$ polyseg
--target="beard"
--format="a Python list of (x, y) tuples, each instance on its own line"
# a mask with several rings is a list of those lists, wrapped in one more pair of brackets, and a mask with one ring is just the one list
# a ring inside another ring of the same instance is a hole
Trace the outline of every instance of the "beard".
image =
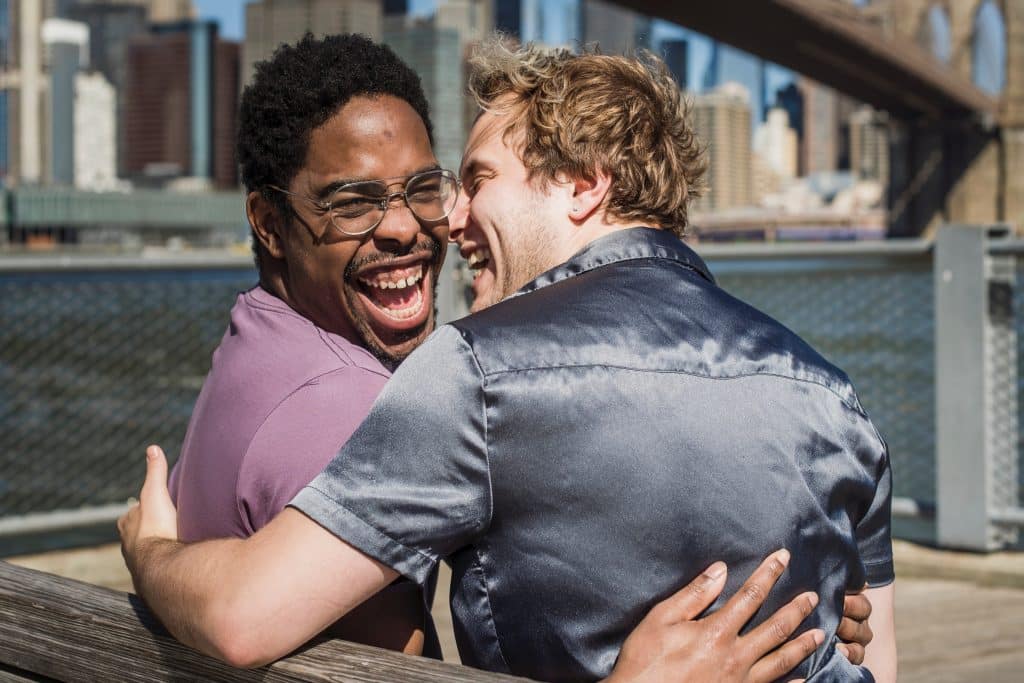
[[(408, 355), (432, 332), (437, 316), (437, 290), (439, 278), (442, 248), (439, 242), (431, 236), (424, 236), (404, 255), (427, 251), (431, 252), (431, 265), (429, 269), (431, 280), (430, 294), (431, 298), (431, 314), (422, 327), (394, 333), (390, 335), (393, 346), (401, 346), (420, 337), (420, 342), (398, 353), (382, 343), (367, 320), (360, 317), (353, 317), (352, 323), (364, 346), (385, 367), (392, 373)], [(388, 260), (390, 255), (381, 254), (368, 256), (349, 263), (344, 276), (348, 282), (354, 281), (354, 273), (364, 266)], [(352, 300), (356, 295), (353, 287), (346, 288), (350, 310), (357, 310)]]

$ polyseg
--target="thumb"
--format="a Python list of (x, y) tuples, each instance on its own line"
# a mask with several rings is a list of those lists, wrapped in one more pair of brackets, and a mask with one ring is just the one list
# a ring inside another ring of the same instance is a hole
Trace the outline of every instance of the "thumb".
[(161, 448), (156, 445), (150, 445), (146, 451), (146, 460), (147, 468), (146, 477), (140, 495), (140, 501), (144, 504), (157, 502), (164, 498), (170, 499), (167, 486), (168, 476), (168, 467), (165, 455)]

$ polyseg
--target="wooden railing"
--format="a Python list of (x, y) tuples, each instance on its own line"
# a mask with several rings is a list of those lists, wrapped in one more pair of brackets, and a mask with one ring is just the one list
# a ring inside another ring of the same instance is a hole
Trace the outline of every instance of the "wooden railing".
[(0, 681), (122, 681), (126, 683), (164, 681), (348, 681), (474, 683), (493, 683), (524, 680), (417, 657), (406, 656), (372, 647), (334, 640), (312, 644), (269, 666), (254, 670), (237, 670), (179, 643), (165, 630), (137, 596), (0, 562)]

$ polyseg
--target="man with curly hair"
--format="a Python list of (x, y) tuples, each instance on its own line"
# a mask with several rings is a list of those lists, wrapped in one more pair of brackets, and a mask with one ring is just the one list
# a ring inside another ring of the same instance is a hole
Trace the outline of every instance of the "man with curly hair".
[[(241, 101), (237, 144), (259, 285), (239, 295), (196, 405), (169, 485), (179, 510), (178, 531), (184, 541), (250, 536), (268, 523), (320, 472), (363, 420), (394, 367), (434, 329), (434, 293), (447, 239), (446, 211), (453, 207), (457, 185), (451, 173), (440, 169), (433, 153), (428, 107), (418, 76), (388, 48), (356, 34), (316, 39), (309, 35), (294, 45), (283, 45), (269, 61), (261, 62)], [(380, 593), (355, 614), (334, 624), (332, 635), (397, 650), (437, 652), (419, 587), (405, 580)], [(385, 196), (405, 190), (409, 203), (379, 206)], [(333, 220), (340, 210), (367, 209), (359, 218)], [(415, 200), (427, 193), (437, 206)]]
[[(349, 189), (328, 220), (354, 230), (398, 196), (422, 219), (440, 202), (463, 253), (476, 270), (474, 315), (439, 330), (403, 363), (339, 455), (267, 526), (249, 538), (190, 545), (178, 541), (176, 512), (166, 494), (163, 455), (151, 447), (141, 505), (121, 519), (122, 544), (137, 588), (176, 637), (236, 665), (253, 666), (280, 657), (402, 575), (423, 585), (442, 557), (453, 563), (453, 608), (460, 651), (467, 664), (548, 680), (637, 679), (665, 674), (665, 656), (679, 680), (773, 681), (811, 652), (799, 671), (823, 681), (869, 678), (836, 653), (844, 593), (867, 581), (880, 588), (892, 579), (888, 529), (889, 476), (886, 449), (864, 414), (845, 376), (778, 323), (720, 292), (699, 258), (678, 240), (704, 163), (665, 65), (632, 59), (529, 49), (515, 54), (496, 46), (479, 55), (473, 89), (483, 109), (467, 144), (459, 203), (449, 208), (436, 184), (421, 194), (408, 186), (423, 170), (375, 132), (404, 116), (389, 98), (348, 104), (309, 138), (310, 158), (317, 159), (318, 131), (337, 129), (337, 142), (367, 138), (401, 166), (397, 190), (381, 187), (379, 204), (347, 186), (366, 177), (336, 181)], [(813, 628), (769, 655), (815, 608)], [(783, 546), (798, 550), (781, 592), (765, 597), (790, 560)], [(735, 594), (708, 617), (696, 619), (724, 589)], [(337, 147), (351, 165), (373, 157)], [(695, 575), (688, 589), (645, 611)]]

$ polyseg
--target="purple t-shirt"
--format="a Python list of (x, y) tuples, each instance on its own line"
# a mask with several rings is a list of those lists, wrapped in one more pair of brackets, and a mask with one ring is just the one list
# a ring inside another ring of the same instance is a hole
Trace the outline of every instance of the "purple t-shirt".
[(193, 411), (181, 454), (171, 474), (170, 491), (178, 506), (179, 537), (186, 542), (230, 536), (247, 537), (268, 523), (325, 467), (364, 419), (390, 374), (365, 348), (321, 329), (260, 287), (240, 294), (231, 312), (230, 324), (212, 359), (212, 366)]

